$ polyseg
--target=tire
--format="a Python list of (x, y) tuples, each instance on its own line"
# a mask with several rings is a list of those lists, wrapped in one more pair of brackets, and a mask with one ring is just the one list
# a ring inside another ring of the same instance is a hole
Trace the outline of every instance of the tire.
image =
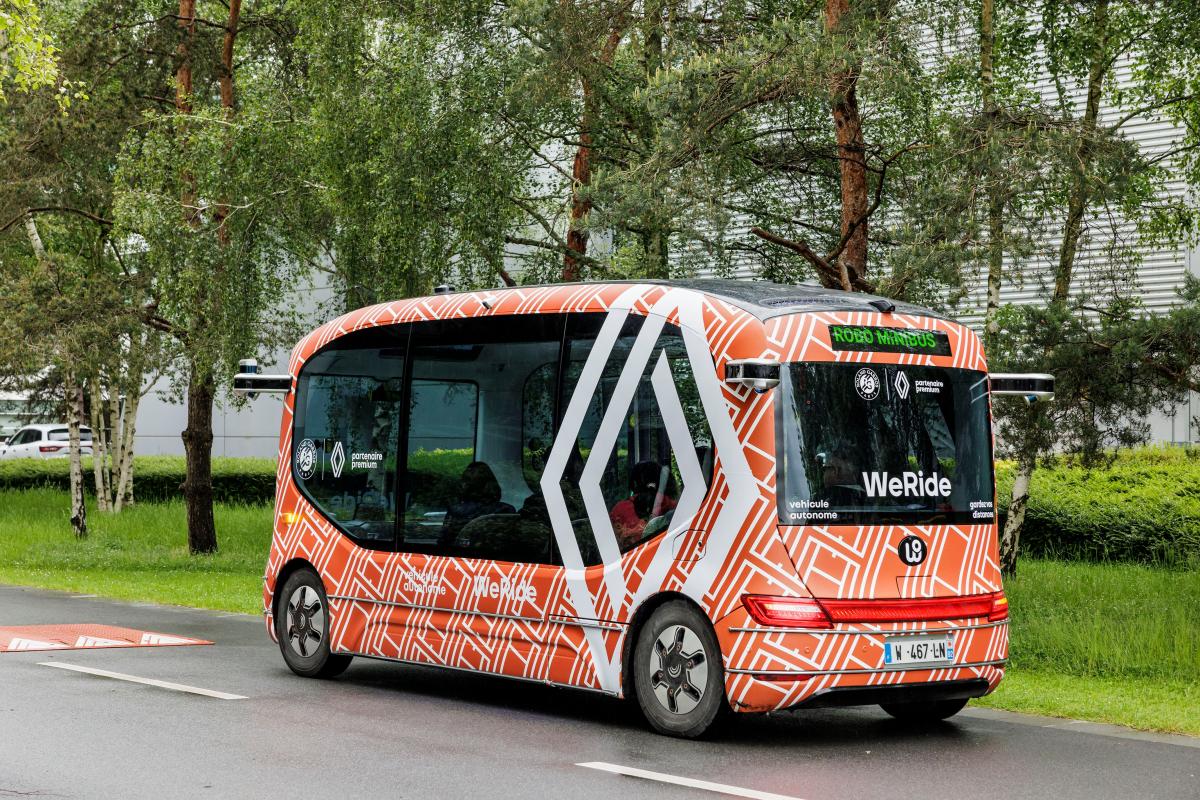
[(881, 704), (881, 708), (887, 713), (898, 720), (909, 723), (931, 723), (941, 721), (952, 717), (964, 708), (969, 700), (965, 699), (960, 699), (906, 703), (895, 703)]
[(329, 641), (330, 618), (326, 593), (318, 575), (310, 569), (299, 569), (289, 576), (280, 593), (275, 622), (277, 638), (285, 663), (296, 674), (304, 677), (329, 678), (341, 674), (351, 664), (352, 656), (331, 653)]
[(697, 738), (709, 732), (730, 713), (725, 693), (723, 667), (719, 645), (709, 620), (694, 607), (684, 601), (671, 601), (656, 609), (639, 632), (633, 651), (633, 661), (630, 670), (639, 707), (650, 726), (659, 733), (682, 738)]

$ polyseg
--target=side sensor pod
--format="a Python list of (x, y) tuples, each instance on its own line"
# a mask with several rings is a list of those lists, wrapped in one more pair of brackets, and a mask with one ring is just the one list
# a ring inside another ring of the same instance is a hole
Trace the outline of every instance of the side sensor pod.
[(780, 383), (781, 366), (779, 362), (771, 359), (752, 358), (727, 361), (725, 368), (725, 381), (747, 387), (759, 394), (776, 387)]

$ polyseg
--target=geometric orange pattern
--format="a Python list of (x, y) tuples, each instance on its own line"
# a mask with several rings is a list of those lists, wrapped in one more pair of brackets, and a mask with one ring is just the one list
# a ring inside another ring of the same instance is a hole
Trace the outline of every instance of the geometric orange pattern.
[(5, 627), (0, 627), (0, 652), (23, 652), (57, 650), (206, 645), (213, 642), (193, 638), (97, 624), (58, 624)]
[[(978, 619), (947, 623), (839, 624), (831, 631), (800, 632), (757, 627), (741, 604), (743, 593), (841, 598), (934, 597), (994, 592), (1001, 588), (995, 523), (947, 526), (780, 526), (775, 495), (775, 392), (758, 394), (723, 381), (726, 361), (743, 358), (907, 364), (986, 370), (981, 343), (970, 329), (935, 317), (873, 312), (806, 312), (761, 319), (729, 302), (691, 289), (661, 284), (586, 284), (494, 290), (411, 299), (357, 310), (321, 326), (297, 343), (288, 366), (293, 378), (312, 354), (341, 335), (375, 326), (436, 319), (587, 311), (660, 317), (682, 329), (714, 441), (714, 466), (709, 492), (692, 518), (609, 563), (580, 569), (368, 550), (358, 547), (303, 498), (291, 481), (293, 392), (285, 397), (281, 426), (274, 534), (264, 582), (264, 604), (271, 637), (274, 594), (280, 572), (299, 561), (310, 565), (321, 575), (330, 599), (332, 648), (340, 652), (439, 665), (624, 695), (623, 661), (631, 622), (642, 604), (663, 592), (692, 599), (714, 623), (726, 667), (726, 690), (737, 710), (760, 711), (789, 707), (826, 688), (984, 678), (992, 688), (1000, 681), (1007, 652), (1007, 625)], [(830, 324), (884, 325), (941, 331), (950, 339), (952, 356), (833, 351), (826, 328)], [(942, 669), (892, 670), (882, 668), (883, 639), (889, 632), (946, 630), (954, 639), (954, 665)], [(930, 558), (917, 568), (906, 567), (894, 553), (898, 540), (915, 531), (930, 544)], [(479, 580), (532, 585), (535, 593), (494, 595), (473, 591)]]

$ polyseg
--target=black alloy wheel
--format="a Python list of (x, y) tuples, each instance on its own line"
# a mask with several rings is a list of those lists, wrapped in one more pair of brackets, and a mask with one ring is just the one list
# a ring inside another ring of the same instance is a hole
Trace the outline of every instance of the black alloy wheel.
[(351, 664), (352, 656), (331, 653), (329, 640), (330, 618), (326, 593), (319, 577), (313, 570), (305, 568), (290, 575), (280, 592), (275, 619), (276, 632), (282, 655), (289, 668), (297, 674), (306, 677), (329, 678), (342, 673)]
[(655, 610), (640, 632), (634, 648), (631, 672), (638, 703), (647, 721), (659, 733), (684, 738), (697, 738), (708, 732), (730, 712), (724, 689), (724, 673), (719, 646), (710, 622), (698, 609), (686, 602), (677, 600), (668, 602)]

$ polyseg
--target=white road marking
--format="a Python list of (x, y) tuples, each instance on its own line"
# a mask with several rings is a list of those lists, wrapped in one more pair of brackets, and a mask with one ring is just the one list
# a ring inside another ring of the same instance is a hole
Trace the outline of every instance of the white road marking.
[(39, 665), (72, 671), (172, 690), (226, 700), (234, 700), (247, 699), (247, 697), (208, 689), (135, 676), (126, 674), (61, 662), (39, 662)]
[(611, 773), (671, 784), (754, 800), (801, 800), (800, 798), (700, 780), (602, 762), (583, 762), (575, 765)]
[(72, 595), (70, 599), (82, 599), (95, 598), (100, 595), (94, 594), (81, 594), (79, 595)]

